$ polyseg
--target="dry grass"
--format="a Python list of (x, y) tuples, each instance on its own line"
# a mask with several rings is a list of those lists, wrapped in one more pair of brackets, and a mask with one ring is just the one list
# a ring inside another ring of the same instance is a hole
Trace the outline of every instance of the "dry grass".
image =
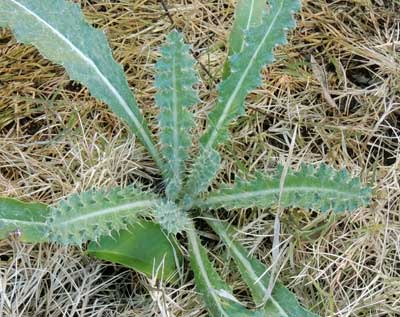
[[(224, 168), (218, 177), (229, 180), (232, 174), (248, 173), (256, 169), (268, 170), (277, 162), (290, 162), (294, 167), (302, 162), (315, 163), (324, 162), (339, 168), (345, 168), (375, 187), (372, 205), (351, 214), (329, 216), (306, 213), (298, 210), (287, 210), (282, 217), (281, 253), (279, 278), (297, 294), (303, 304), (322, 316), (400, 316), (400, 13), (399, 1), (371, 0), (330, 1), (304, 1), (298, 27), (290, 36), (290, 45), (279, 49), (277, 62), (264, 71), (265, 84), (249, 96), (247, 114), (232, 125), (232, 141), (223, 148)], [(150, 185), (157, 184), (158, 171), (143, 149), (106, 107), (92, 98), (80, 85), (70, 82), (62, 69), (41, 58), (34, 48), (16, 44), (9, 32), (1, 30), (0, 38), (0, 194), (50, 203), (67, 194), (89, 188), (126, 184), (139, 180)], [(63, 249), (48, 245), (21, 245), (16, 241), (2, 241), (0, 245), (0, 316), (204, 316), (205, 312), (194, 292), (190, 275), (180, 287), (160, 285), (128, 270), (91, 260), (76, 249)], [(156, 110), (153, 104), (153, 66), (159, 46), (171, 26), (158, 1), (91, 1), (81, 0), (82, 5), (89, 20), (106, 31), (114, 50), (114, 55), (123, 65), (140, 104), (154, 129)], [(226, 49), (225, 45), (235, 1), (169, 0), (168, 5), (177, 25), (184, 33), (198, 58), (215, 78), (219, 76)], [(239, 238), (266, 263), (271, 263), (270, 251), (273, 232), (273, 211), (244, 210), (236, 214), (236, 221), (242, 228)], [(203, 80), (201, 97), (203, 102), (195, 111), (201, 123), (215, 100), (214, 82), (200, 69)], [(224, 273), (244, 300), (246, 292), (236, 273), (226, 269)], [(288, 158), (289, 149), (295, 129), (293, 154)], [(216, 256), (224, 260), (225, 252), (217, 247)]]

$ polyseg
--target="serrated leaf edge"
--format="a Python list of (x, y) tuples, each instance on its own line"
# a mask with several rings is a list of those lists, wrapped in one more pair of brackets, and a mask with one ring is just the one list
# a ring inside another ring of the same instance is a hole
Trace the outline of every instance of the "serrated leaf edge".
[(239, 92), (242, 85), (250, 70), (258, 55), (270, 33), (283, 7), (284, 1), (281, 1), (279, 9), (276, 11), (271, 23), (266, 31), (264, 36), (258, 45), (252, 57), (244, 71), (241, 75), (241, 77), (236, 86), (230, 97), (224, 107), (223, 113), (219, 118), (213, 130), (204, 147), (206, 149), (212, 148), (219, 132), (235, 100), (237, 95)]
[[(244, 193), (226, 194), (219, 196), (214, 196), (207, 199), (203, 201), (199, 200), (195, 201), (194, 205), (198, 207), (203, 208), (213, 204), (223, 203), (231, 200), (231, 198), (237, 199), (241, 199), (252, 198), (259, 196), (275, 194), (279, 194), (281, 188), (274, 188), (272, 189), (262, 190)], [(348, 194), (349, 197), (355, 196), (350, 193), (346, 192), (342, 192), (329, 188), (313, 187), (309, 186), (305, 187), (303, 186), (293, 188), (289, 187), (290, 188), (283, 188), (284, 193), (291, 192), (296, 192), (300, 190), (308, 191), (317, 190), (320, 192), (337, 192), (343, 194), (349, 193)]]
[[(194, 68), (190, 69), (185, 63), (195, 63), (195, 59), (189, 54), (189, 46), (184, 43), (182, 34), (174, 29), (167, 37), (167, 42), (163, 45), (164, 51), (168, 49), (169, 54), (164, 55), (163, 50), (161, 50), (161, 57), (158, 62), (162, 62), (169, 66), (164, 69), (156, 71), (156, 81), (168, 72), (171, 87), (167, 88), (159, 88), (156, 97), (156, 103), (160, 109), (159, 117), (161, 151), (167, 163), (165, 166), (167, 179), (166, 195), (170, 200), (175, 201), (178, 197), (181, 191), (185, 172), (185, 161), (188, 156), (189, 148), (192, 142), (190, 134), (190, 130), (194, 125), (193, 115), (187, 109), (194, 104), (195, 101), (199, 101), (196, 91), (187, 82), (194, 85), (198, 77)], [(171, 101), (170, 106), (162, 106), (157, 103), (159, 94), (162, 96), (166, 91), (170, 92), (171, 96), (164, 95), (165, 98)], [(164, 124), (165, 120), (160, 119), (169, 112), (172, 114), (172, 125)], [(192, 104), (187, 99), (184, 103), (182, 98), (189, 97), (186, 94), (192, 94)], [(172, 142), (166, 142), (171, 131), (172, 126)], [(185, 72), (189, 70), (192, 74), (193, 78), (188, 77)], [(168, 148), (172, 150), (172, 159), (168, 154)], [(182, 83), (182, 78), (185, 78), (186, 83)], [(189, 120), (185, 123), (185, 116)], [(193, 83), (189, 80), (193, 79)]]
[(84, 220), (87, 220), (91, 218), (99, 216), (103, 216), (107, 214), (117, 213), (119, 211), (135, 208), (144, 207), (151, 207), (155, 206), (155, 200), (153, 199), (154, 200), (135, 201), (137, 202), (128, 203), (123, 205), (119, 205), (114, 207), (111, 207), (88, 214), (73, 218), (69, 220), (57, 223), (57, 226), (62, 225), (67, 225), (76, 222)]
[(143, 128), (139, 120), (131, 110), (129, 106), (122, 96), (118, 93), (117, 89), (113, 86), (104, 74), (100, 71), (95, 63), (84, 54), (72, 43), (62, 34), (56, 29), (51, 25), (49, 24), (34, 12), (30, 10), (26, 7), (15, 0), (6, 0), (13, 3), (24, 11), (28, 14), (32, 16), (49, 29), (54, 34), (63, 41), (95, 71), (117, 99), (132, 121), (134, 122), (135, 126), (139, 132), (142, 139), (152, 156), (159, 166), (163, 166), (163, 163), (154, 145), (149, 136)]

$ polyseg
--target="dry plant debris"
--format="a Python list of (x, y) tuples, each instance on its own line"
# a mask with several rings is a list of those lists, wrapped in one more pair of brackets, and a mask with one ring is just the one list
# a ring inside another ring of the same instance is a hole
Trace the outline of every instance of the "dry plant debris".
[[(345, 168), (374, 185), (374, 202), (356, 213), (328, 217), (292, 210), (283, 213), (278, 277), (294, 291), (304, 304), (322, 316), (399, 316), (400, 307), (400, 2), (395, 0), (304, 1), (298, 28), (290, 35), (289, 44), (278, 51), (278, 61), (264, 71), (265, 84), (248, 98), (248, 112), (232, 126), (232, 141), (223, 148), (224, 167), (218, 178), (229, 181), (232, 176), (257, 169), (269, 170), (275, 163), (290, 160), (292, 164), (325, 162), (338, 168)], [(63, 70), (42, 58), (34, 48), (16, 44), (8, 31), (0, 30), (0, 195), (51, 203), (70, 193), (93, 187), (104, 187), (141, 181), (149, 186), (159, 186), (155, 166), (142, 147), (108, 109), (89, 95), (79, 84), (69, 81)], [(23, 245), (11, 238), (0, 243), (0, 316), (204, 316), (205, 312), (192, 290), (191, 277), (187, 276), (178, 291), (119, 267), (92, 261), (73, 248), (63, 249), (48, 245)], [(155, 117), (152, 82), (158, 49), (171, 25), (159, 1), (95, 1), (81, 0), (87, 19), (105, 31), (113, 47), (115, 57), (123, 66), (145, 115)], [(183, 31), (196, 56), (212, 75), (218, 79), (226, 52), (226, 41), (235, 1), (165, 0), (178, 29)], [(242, 230), (237, 237), (260, 258), (270, 264), (274, 211), (244, 210), (235, 217)], [(222, 263), (227, 257), (204, 227), (205, 233), (215, 245), (214, 259), (221, 262), (222, 272), (234, 286), (239, 298), (246, 293), (245, 285)], [(201, 123), (216, 96), (206, 93), (201, 96), (203, 102), (196, 110), (196, 117)], [(205, 92), (216, 83), (200, 68)], [(288, 158), (291, 143), (295, 145)]]

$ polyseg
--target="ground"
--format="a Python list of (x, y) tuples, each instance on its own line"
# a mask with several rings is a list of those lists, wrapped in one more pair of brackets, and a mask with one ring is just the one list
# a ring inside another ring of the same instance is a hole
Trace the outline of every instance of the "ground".
[[(303, 1), (297, 27), (289, 36), (289, 44), (277, 50), (277, 61), (263, 71), (264, 84), (247, 98), (247, 113), (231, 125), (232, 138), (223, 148), (223, 168), (215, 183), (231, 180), (232, 175), (259, 169), (269, 171), (278, 163), (289, 162), (295, 168), (302, 162), (317, 164), (324, 162), (336, 168), (345, 168), (373, 188), (372, 204), (355, 212), (337, 215), (312, 213), (300, 210), (285, 210), (282, 220), (279, 279), (295, 293), (303, 305), (322, 316), (400, 316), (400, 1), (360, 0), (338, 1)], [(47, 61), (32, 47), (17, 44), (9, 31), (2, 28), (0, 35), (0, 195), (53, 204), (67, 194), (91, 188), (119, 186), (138, 181), (151, 186), (159, 186), (159, 172), (143, 148), (105, 105), (91, 97), (84, 87), (69, 80), (62, 68)], [(205, 311), (193, 288), (192, 274), (188, 273), (179, 285), (165, 285), (118, 266), (92, 259), (76, 248), (62, 248), (52, 245), (27, 245), (10, 238), (0, 242), (0, 316), (66, 316), (121, 316), (206, 316)], [(89, 21), (107, 34), (117, 61), (122, 64), (140, 105), (154, 130), (157, 111), (154, 105), (154, 62), (159, 55), (158, 49), (172, 25), (158, 1), (99, 0), (95, 1), (81, 0), (81, 4)], [(220, 77), (235, 1), (229, 0), (200, 1), (172, 0), (166, 2), (176, 27), (184, 33), (186, 41), (192, 45), (194, 54), (203, 67), (199, 66), (202, 82), (199, 88), (202, 101), (194, 110), (198, 123), (196, 134), (201, 132), (207, 113), (215, 101), (215, 87)], [(244, 210), (223, 216), (235, 220), (242, 230), (237, 237), (259, 258), (270, 266), (274, 210)], [(236, 294), (246, 300), (247, 291), (235, 272), (221, 269), (222, 274), (234, 285)], [(219, 264), (226, 259), (226, 254), (210, 232), (204, 232), (215, 246), (213, 259)]]

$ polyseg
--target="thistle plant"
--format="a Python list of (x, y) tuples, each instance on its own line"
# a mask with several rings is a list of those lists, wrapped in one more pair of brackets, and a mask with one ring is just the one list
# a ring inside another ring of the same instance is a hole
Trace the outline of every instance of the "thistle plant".
[[(221, 158), (217, 148), (229, 140), (229, 126), (239, 116), (245, 113), (245, 97), (261, 83), (260, 72), (264, 66), (274, 61), (274, 47), (286, 43), (286, 32), (295, 26), (294, 14), (300, 9), (299, 0), (270, 0), (268, 10), (264, 0), (240, 0), (237, 5), (234, 24), (229, 41), (229, 53), (224, 68), (221, 82), (217, 87), (218, 98), (208, 118), (208, 126), (199, 140), (199, 146), (194, 157), (190, 157), (193, 140), (191, 131), (196, 126), (191, 108), (201, 103), (194, 88), (200, 80), (195, 69), (195, 62), (181, 33), (175, 30), (170, 33), (160, 51), (161, 55), (155, 66), (156, 72), (155, 86), (157, 90), (155, 101), (158, 108), (159, 144), (155, 141), (128, 85), (122, 69), (114, 60), (105, 35), (87, 24), (78, 5), (66, 0), (1, 0), (0, 5), (0, 27), (10, 27), (19, 42), (33, 45), (48, 59), (64, 66), (71, 79), (81, 82), (88, 88), (91, 94), (106, 103), (129, 127), (149, 152), (164, 179), (165, 192), (161, 194), (141, 189), (138, 185), (108, 190), (93, 190), (71, 195), (49, 207), (38, 203), (25, 203), (9, 198), (0, 199), (0, 237), (5, 238), (10, 232), (19, 231), (22, 242), (53, 242), (63, 245), (80, 245), (92, 240), (89, 250), (99, 257), (110, 248), (117, 248), (147, 234), (143, 227), (153, 235), (155, 230), (172, 238), (179, 232), (186, 237), (189, 245), (189, 257), (197, 288), (211, 316), (316, 316), (299, 305), (294, 295), (278, 282), (269, 293), (270, 278), (263, 263), (248, 255), (248, 251), (238, 242), (233, 239), (234, 228), (219, 220), (211, 212), (216, 209), (233, 210), (252, 207), (262, 208), (295, 207), (325, 212), (351, 211), (368, 203), (371, 189), (362, 187), (359, 178), (352, 178), (345, 170), (337, 171), (323, 164), (319, 166), (304, 165), (296, 171), (277, 168), (275, 173), (268, 175), (260, 171), (241, 179), (237, 178), (233, 184), (219, 184), (217, 190), (209, 191), (210, 185), (221, 167)], [(235, 298), (230, 287), (221, 277), (210, 260), (196, 230), (196, 219), (202, 215), (228, 249), (253, 298), (255, 309), (246, 308)], [(121, 258), (107, 258), (115, 262), (124, 263), (123, 254)], [(152, 219), (159, 227), (149, 224), (148, 219)], [(136, 269), (146, 271), (142, 267), (133, 265)], [(140, 222), (142, 230), (134, 226)]]

